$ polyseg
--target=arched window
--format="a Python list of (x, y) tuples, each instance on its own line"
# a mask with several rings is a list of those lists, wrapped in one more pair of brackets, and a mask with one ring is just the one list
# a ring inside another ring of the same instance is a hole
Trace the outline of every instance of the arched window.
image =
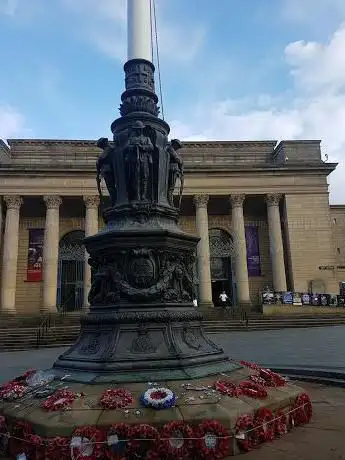
[(84, 276), (85, 248), (83, 242), (85, 235), (84, 230), (74, 230), (64, 235), (60, 241), (59, 246), (58, 284), (57, 297), (57, 304), (59, 309), (70, 311), (80, 310), (83, 306), (84, 300)]
[(215, 229), (210, 229), (209, 232), (210, 257), (214, 257), (227, 258), (231, 257), (233, 250), (233, 244), (232, 237), (225, 231), (221, 229)]

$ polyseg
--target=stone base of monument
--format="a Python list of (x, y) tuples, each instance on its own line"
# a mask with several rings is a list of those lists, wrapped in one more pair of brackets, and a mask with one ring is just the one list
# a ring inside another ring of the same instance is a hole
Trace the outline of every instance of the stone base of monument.
[(175, 459), (226, 458), (251, 449), (266, 441), (271, 441), (283, 435), (293, 428), (310, 420), (312, 410), (310, 400), (302, 389), (278, 375), (249, 363), (242, 367), (227, 374), (211, 376), (195, 380), (171, 381), (155, 382), (124, 384), (88, 384), (72, 383), (56, 379), (48, 383), (44, 379), (46, 374), (42, 373), (41, 386), (36, 378), (36, 386), (27, 385), (24, 396), (13, 399), (21, 390), (12, 385), (22, 386), (31, 380), (26, 378), (2, 387), (0, 409), (1, 433), (8, 437), (8, 444), (3, 442), (4, 458), (37, 459), (94, 459), (98, 458), (129, 459), (139, 458), (148, 459)]

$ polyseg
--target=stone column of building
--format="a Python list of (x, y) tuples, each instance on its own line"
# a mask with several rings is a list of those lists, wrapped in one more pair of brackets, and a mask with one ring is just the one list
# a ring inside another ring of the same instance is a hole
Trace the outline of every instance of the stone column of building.
[(266, 197), (267, 210), (269, 233), (271, 262), (273, 279), (273, 287), (276, 292), (286, 291), (287, 290), (283, 243), (279, 205), (282, 195), (280, 194), (268, 194)]
[(22, 197), (15, 195), (11, 196), (5, 196), (4, 201), (7, 207), (5, 225), (3, 247), (2, 283), (1, 296), (1, 304), (3, 312), (12, 313), (16, 313), (16, 306), (15, 304), (16, 290), (17, 268), (18, 256), (20, 208), (23, 202)]
[(43, 310), (56, 311), (57, 293), (58, 258), (59, 246), (59, 212), (62, 201), (59, 196), (44, 196), (44, 201), (46, 205), (46, 214), (43, 253)]
[(197, 248), (197, 263), (199, 283), (199, 303), (200, 307), (208, 307), (213, 306), (212, 297), (211, 275), (210, 268), (210, 258), (209, 239), (208, 216), (207, 207), (209, 199), (209, 195), (195, 195), (193, 199), (196, 209), (196, 223), (197, 233), (200, 238)]
[[(84, 201), (86, 209), (85, 216), (85, 237), (90, 236), (96, 234), (98, 231), (98, 218), (99, 196), (84, 196)], [(85, 251), (84, 279), (84, 307), (89, 307), (88, 295), (91, 285), (91, 268), (88, 263), (89, 254)]]
[(232, 232), (234, 244), (234, 251), (235, 279), (238, 305), (244, 308), (249, 307), (251, 302), (250, 299), (249, 283), (247, 263), (247, 255), (244, 220), (243, 205), (245, 198), (245, 194), (241, 194), (237, 195), (231, 195), (230, 200), (232, 208)]
[(0, 195), (0, 248), (1, 250), (2, 241), (3, 232), (2, 234), (3, 229), (3, 199)]

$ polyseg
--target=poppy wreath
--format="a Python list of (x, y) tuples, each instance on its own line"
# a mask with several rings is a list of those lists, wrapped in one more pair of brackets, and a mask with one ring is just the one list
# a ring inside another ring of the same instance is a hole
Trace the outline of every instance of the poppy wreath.
[(11, 436), (9, 439), (8, 449), (11, 457), (15, 458), (22, 453), (26, 453), (29, 445), (25, 440), (29, 434), (32, 434), (32, 428), (30, 424), (26, 422), (22, 421), (18, 421), (12, 428)]
[(157, 430), (153, 427), (147, 424), (140, 424), (133, 426), (131, 426), (129, 434), (129, 441), (126, 446), (125, 450), (126, 454), (125, 458), (132, 456), (136, 458), (146, 459), (148, 454), (152, 455), (152, 449), (158, 445), (159, 439), (159, 434)]
[(94, 427), (90, 426), (84, 426), (86, 427), (77, 428), (74, 432), (72, 436), (71, 445), (71, 451), (76, 458), (81, 458), (84, 460), (90, 460), (105, 459), (105, 443), (104, 445), (105, 438), (104, 433), (100, 430)]
[(43, 403), (43, 408), (48, 411), (54, 411), (63, 410), (71, 406), (77, 396), (73, 391), (63, 389), (57, 391), (52, 395), (47, 398)]
[(231, 436), (229, 431), (219, 422), (215, 420), (206, 420), (199, 424), (197, 429), (198, 437), (196, 444), (197, 444), (198, 455), (202, 458), (210, 460), (222, 459), (228, 456)]
[(240, 388), (235, 384), (232, 382), (224, 380), (217, 380), (214, 384), (214, 389), (225, 395), (232, 397), (236, 397), (240, 396), (241, 392)]
[(298, 426), (309, 422), (312, 416), (312, 405), (311, 401), (309, 397), (306, 393), (301, 393), (296, 399), (292, 409), (292, 414), (294, 425)]
[(239, 387), (241, 389), (241, 393), (246, 396), (257, 399), (262, 399), (266, 398), (268, 393), (264, 386), (258, 384), (252, 381), (248, 380), (246, 381), (240, 382)]
[(171, 421), (164, 426), (160, 434), (161, 436), (158, 449), (161, 457), (169, 459), (177, 459), (175, 458), (186, 460), (192, 457), (194, 449), (194, 445), (193, 438), (195, 438), (194, 429), (184, 422), (182, 421)]
[(30, 458), (32, 458), (36, 460), (48, 460), (49, 457), (46, 456), (46, 446), (44, 440), (38, 435), (33, 434), (29, 434), (24, 437), (27, 443), (24, 453)]
[(250, 362), (242, 360), (239, 363), (243, 366), (249, 368), (253, 370), (258, 370), (260, 369), (259, 365), (258, 365), (255, 363)]
[(287, 381), (284, 377), (268, 369), (261, 368), (257, 371), (259, 372), (259, 377), (265, 381), (265, 385), (271, 387), (280, 387), (286, 385)]
[(59, 437), (54, 438), (46, 439), (46, 455), (45, 460), (70, 460), (71, 456), (70, 455), (70, 442), (69, 438)]
[(273, 413), (270, 409), (262, 407), (258, 411), (254, 419), (254, 425), (257, 429), (256, 430), (256, 436), (258, 444), (268, 441), (272, 441), (275, 436), (275, 426)]
[(100, 402), (101, 406), (105, 409), (122, 409), (132, 404), (134, 400), (132, 394), (128, 390), (121, 388), (115, 389), (109, 389), (103, 392), (101, 396)]
[(279, 437), (287, 433), (288, 429), (288, 419), (285, 413), (280, 409), (275, 413), (275, 437)]
[(0, 398), (9, 401), (13, 401), (22, 397), (25, 393), (27, 389), (28, 388), (24, 385), (18, 382), (13, 380), (4, 385), (0, 388)]
[(258, 375), (254, 374), (253, 374), (249, 376), (249, 379), (255, 383), (261, 386), (265, 386), (267, 385), (266, 380)]
[(113, 460), (117, 460), (118, 459), (123, 458), (124, 453), (126, 446), (128, 440), (130, 435), (130, 429), (131, 429), (130, 425), (123, 423), (119, 423), (117, 424), (113, 424), (109, 429), (107, 433), (107, 445), (108, 447), (105, 452), (106, 458)]
[(241, 451), (247, 452), (251, 450), (252, 448), (256, 446), (256, 437), (254, 425), (254, 418), (250, 415), (241, 415), (237, 420), (235, 427), (235, 437), (238, 446)]

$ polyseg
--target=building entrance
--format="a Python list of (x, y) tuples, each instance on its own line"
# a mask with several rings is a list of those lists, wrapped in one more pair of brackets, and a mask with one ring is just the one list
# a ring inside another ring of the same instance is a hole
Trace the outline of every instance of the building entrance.
[(72, 311), (79, 310), (83, 307), (84, 295), (83, 297), (84, 285), (84, 272), (85, 250), (83, 243), (84, 235), (84, 231), (80, 230), (76, 230), (68, 233), (61, 239), (59, 246), (58, 284), (57, 299), (57, 305), (59, 310)]
[(231, 236), (223, 230), (219, 229), (211, 229), (209, 232), (210, 256), (210, 264), (212, 288), (212, 299), (215, 306), (220, 306), (220, 295), (224, 290), (228, 297), (228, 305), (234, 304), (235, 292), (235, 286), (233, 273), (232, 271), (231, 256), (233, 252), (233, 245)]

